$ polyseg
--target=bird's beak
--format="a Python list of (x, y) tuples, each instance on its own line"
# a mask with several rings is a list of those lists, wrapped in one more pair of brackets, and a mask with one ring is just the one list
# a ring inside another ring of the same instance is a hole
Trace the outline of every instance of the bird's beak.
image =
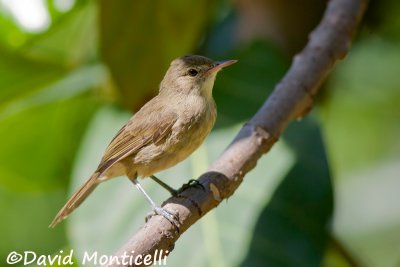
[(229, 66), (239, 61), (237, 60), (224, 60), (226, 61), (221, 61), (215, 62), (215, 66), (208, 70), (207, 73), (208, 74), (216, 73), (217, 72), (224, 68)]

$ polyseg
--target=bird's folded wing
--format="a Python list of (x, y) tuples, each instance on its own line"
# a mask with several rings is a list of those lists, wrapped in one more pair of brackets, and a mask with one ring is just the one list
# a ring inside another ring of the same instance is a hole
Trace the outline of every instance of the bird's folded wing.
[(167, 136), (171, 134), (173, 126), (177, 120), (177, 114), (172, 112), (168, 113), (156, 114), (154, 111), (153, 114), (146, 114), (147, 118), (139, 118), (141, 114), (136, 114), (139, 116), (134, 116), (127, 124), (123, 126), (108, 146), (96, 172), (102, 173), (112, 166), (115, 163), (125, 158), (130, 155), (137, 153), (142, 147), (152, 143), (158, 143), (166, 139)]

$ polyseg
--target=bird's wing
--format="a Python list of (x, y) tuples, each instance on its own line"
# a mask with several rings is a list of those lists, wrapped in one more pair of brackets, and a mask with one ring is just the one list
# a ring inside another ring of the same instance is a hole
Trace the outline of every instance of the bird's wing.
[(96, 171), (102, 173), (105, 171), (115, 163), (125, 158), (130, 155), (137, 153), (141, 148), (151, 143), (157, 143), (165, 139), (165, 137), (171, 134), (173, 126), (177, 120), (177, 114), (173, 112), (164, 112), (162, 113), (155, 111), (148, 113), (139, 111), (127, 124), (123, 126), (111, 142), (106, 150), (104, 155)]

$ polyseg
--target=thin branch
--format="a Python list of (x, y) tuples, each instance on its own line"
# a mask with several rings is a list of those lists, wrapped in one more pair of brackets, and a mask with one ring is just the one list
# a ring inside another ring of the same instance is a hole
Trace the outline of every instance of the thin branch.
[[(365, 0), (330, 0), (321, 23), (311, 34), (307, 45), (302, 52), (295, 56), (290, 69), (264, 104), (249, 122), (245, 124), (233, 141), (218, 159), (209, 167), (208, 171), (199, 177), (198, 181), (204, 186), (205, 190), (193, 187), (184, 191), (180, 197), (172, 197), (166, 200), (164, 207), (178, 215), (180, 226), (179, 231), (168, 221), (161, 216), (154, 216), (114, 255), (119, 257), (120, 263), (115, 262), (110, 266), (144, 266), (144, 264), (140, 265), (129, 264), (129, 259), (134, 259), (138, 255), (154, 255), (154, 251), (172, 251), (176, 241), (185, 231), (205, 214), (217, 206), (222, 200), (231, 196), (241, 183), (245, 174), (255, 167), (258, 159), (272, 147), (291, 120), (304, 116), (311, 108), (313, 99), (322, 83), (337, 61), (344, 58), (349, 49), (352, 37), (361, 19), (367, 4)], [(125, 254), (125, 263), (121, 260)]]

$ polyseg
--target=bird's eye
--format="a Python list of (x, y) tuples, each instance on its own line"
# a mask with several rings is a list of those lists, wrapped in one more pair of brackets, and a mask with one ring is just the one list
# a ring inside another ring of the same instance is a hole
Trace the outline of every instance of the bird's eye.
[(194, 69), (189, 69), (188, 74), (193, 77), (195, 77), (198, 73), (198, 71)]

